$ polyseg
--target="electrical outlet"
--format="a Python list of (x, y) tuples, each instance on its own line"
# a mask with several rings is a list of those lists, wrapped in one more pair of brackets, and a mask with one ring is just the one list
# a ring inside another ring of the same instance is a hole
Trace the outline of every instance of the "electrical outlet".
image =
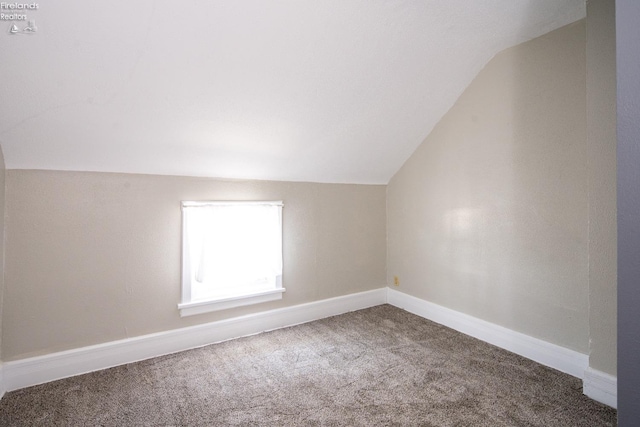
[(399, 276), (394, 276), (394, 284), (395, 286), (399, 286), (400, 285), (400, 281), (398, 277)]

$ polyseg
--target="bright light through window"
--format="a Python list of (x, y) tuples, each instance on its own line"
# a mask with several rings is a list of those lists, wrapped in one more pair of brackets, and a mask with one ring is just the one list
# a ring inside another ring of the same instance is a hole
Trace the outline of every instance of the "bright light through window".
[[(202, 312), (252, 303), (251, 298), (257, 297), (256, 303), (281, 298), (282, 288), (282, 202), (183, 202), (183, 295), (181, 309), (196, 306), (201, 307), (196, 312)], [(202, 307), (205, 303), (222, 302), (207, 309)]]

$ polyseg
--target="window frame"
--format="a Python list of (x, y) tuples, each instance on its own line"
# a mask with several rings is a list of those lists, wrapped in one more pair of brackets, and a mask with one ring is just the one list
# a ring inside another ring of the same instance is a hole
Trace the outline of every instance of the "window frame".
[(182, 223), (182, 249), (181, 282), (181, 301), (178, 305), (181, 317), (255, 304), (282, 299), (282, 295), (286, 290), (282, 285), (282, 272), (276, 279), (274, 288), (250, 292), (242, 292), (204, 300), (191, 301), (191, 263), (188, 244), (187, 221), (184, 213), (185, 208), (211, 206), (231, 206), (236, 205), (249, 206), (253, 205), (260, 206), (268, 205), (280, 207), (280, 235), (282, 240), (283, 231), (282, 220), (283, 201), (181, 201)]

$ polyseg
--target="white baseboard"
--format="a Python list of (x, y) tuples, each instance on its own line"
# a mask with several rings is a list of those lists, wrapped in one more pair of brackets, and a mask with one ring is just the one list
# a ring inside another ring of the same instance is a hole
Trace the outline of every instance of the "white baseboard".
[(479, 339), (560, 371), (582, 379), (588, 366), (588, 356), (583, 354), (494, 324), (400, 292), (388, 287), (387, 302), (390, 304), (463, 333)]
[(1, 400), (6, 391), (5, 387), (4, 378), (4, 369), (3, 364), (4, 363), (0, 362), (0, 398)]
[(4, 378), (3, 390), (11, 391), (55, 380), (190, 349), (222, 341), (316, 320), (378, 305), (385, 304), (387, 296), (387, 287), (375, 290), (353, 294), (219, 321), (127, 339), (4, 363), (2, 367)]
[(508, 329), (403, 293), (390, 288), (381, 289), (359, 293), (194, 326), (25, 359), (0, 363), (0, 399), (5, 392), (94, 371), (199, 347), (222, 341), (307, 322), (387, 303), (553, 368), (582, 379), (584, 394), (595, 400), (615, 408), (617, 404), (617, 378), (588, 367), (588, 356)]
[(591, 368), (588, 368), (585, 372), (583, 383), (583, 393), (587, 396), (597, 401), (617, 409), (617, 377), (605, 373)]

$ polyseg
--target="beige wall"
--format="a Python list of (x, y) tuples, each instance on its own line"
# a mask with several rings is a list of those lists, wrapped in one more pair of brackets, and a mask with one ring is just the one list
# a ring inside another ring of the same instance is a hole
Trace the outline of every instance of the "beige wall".
[[(7, 174), (7, 248), (3, 348), (5, 361), (218, 320), (224, 318), (379, 288), (385, 285), (386, 232), (385, 186), (346, 185), (222, 180), (142, 175), (11, 170)], [(284, 200), (284, 268), (283, 283), (287, 290), (280, 301), (184, 318), (180, 318), (177, 307), (180, 298), (181, 200)]]
[(588, 0), (587, 6), (587, 131), (589, 174), (589, 241), (590, 367), (616, 376), (617, 371), (617, 277), (616, 164), (616, 79), (615, 4), (613, 0)]
[(394, 275), (400, 278), (399, 290), (435, 303), (586, 354), (589, 347), (588, 278), (588, 216), (585, 69), (585, 22), (580, 21), (500, 53), (483, 69), (433, 131), (389, 183), (387, 191), (388, 283)]

